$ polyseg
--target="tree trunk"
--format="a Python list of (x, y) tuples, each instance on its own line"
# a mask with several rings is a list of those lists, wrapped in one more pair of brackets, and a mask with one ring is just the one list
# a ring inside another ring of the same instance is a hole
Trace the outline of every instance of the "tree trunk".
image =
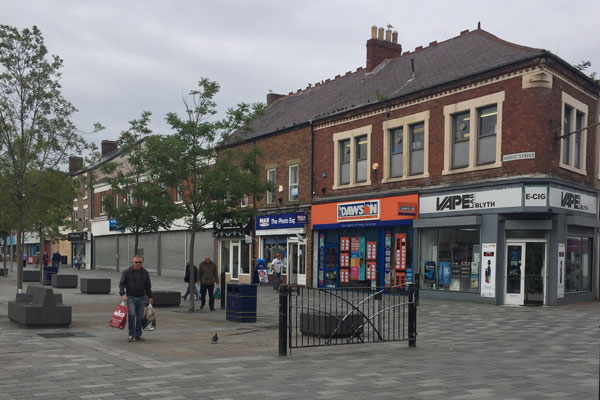
[[(5, 241), (4, 252), (3, 263), (4, 275), (6, 278), (7, 274), (7, 250), (9, 241), (9, 237), (6, 237)], [(10, 253), (10, 250), (8, 250), (8, 253)]]
[[(42, 251), (43, 247), (43, 231), (41, 223), (40, 222), (39, 231), (39, 237), (40, 247), (38, 253), (38, 259), (37, 266), (39, 267), (40, 271), (40, 282), (43, 286), (43, 275), (44, 271), (43, 264), (43, 255)], [(39, 255), (42, 254), (41, 256)]]
[(137, 231), (135, 232), (134, 251), (134, 257), (139, 255), (138, 250), (139, 236), (139, 232)]
[(22, 238), (23, 224), (23, 218), (20, 212), (19, 212), (17, 224), (16, 242), (17, 242), (16, 254), (15, 258), (17, 259), (17, 293), (22, 293), (23, 283), (23, 266), (22, 262), (23, 248)]
[(189, 282), (190, 288), (190, 302), (188, 311), (195, 311), (195, 300), (194, 293), (195, 283), (198, 277), (196, 276), (192, 278), (193, 273), (194, 257), (194, 250), (196, 229), (196, 225), (194, 222), (192, 225), (192, 230), (190, 240), (190, 254), (189, 258), (190, 272), (190, 278)]

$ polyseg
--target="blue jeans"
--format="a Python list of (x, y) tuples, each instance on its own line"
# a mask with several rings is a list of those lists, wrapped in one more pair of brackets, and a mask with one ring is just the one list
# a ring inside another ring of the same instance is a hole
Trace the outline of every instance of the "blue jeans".
[(279, 273), (273, 272), (273, 286), (274, 290), (278, 290), (282, 282), (282, 279), (281, 272)]
[[(189, 284), (187, 285), (186, 286), (186, 290), (184, 295), (183, 296), (184, 300), (186, 299), (190, 292), (189, 288)], [(194, 283), (194, 291), (196, 299), (198, 299), (199, 295), (199, 293), (196, 285)]]
[(129, 336), (139, 337), (142, 336), (142, 326), (145, 308), (145, 296), (141, 297), (137, 297), (127, 296), (128, 316), (128, 326)]

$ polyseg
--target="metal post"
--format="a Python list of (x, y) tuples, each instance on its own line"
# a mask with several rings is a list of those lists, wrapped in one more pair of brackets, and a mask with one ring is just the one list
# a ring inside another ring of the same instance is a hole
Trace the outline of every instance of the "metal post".
[(221, 296), (220, 301), (221, 305), (220, 306), (222, 310), (226, 308), (226, 290), (225, 277), (225, 273), (226, 272), (222, 271), (220, 280)]
[(409, 287), (409, 296), (408, 325), (408, 331), (409, 347), (416, 347), (416, 328), (417, 308), (415, 300), (415, 285), (410, 284)]
[(285, 285), (280, 286), (279, 299), (279, 356), (287, 356), (287, 344), (288, 322), (288, 287), (289, 286)]

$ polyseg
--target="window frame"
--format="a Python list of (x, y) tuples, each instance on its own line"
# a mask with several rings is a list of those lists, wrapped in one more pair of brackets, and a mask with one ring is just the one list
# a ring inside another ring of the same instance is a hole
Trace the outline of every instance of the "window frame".
[[(383, 157), (383, 172), (382, 183), (426, 178), (430, 176), (428, 163), (429, 159), (429, 125), (430, 111), (428, 110), (423, 112), (412, 114), (398, 118), (388, 120), (383, 123), (384, 136)], [(423, 122), (423, 173), (411, 175), (411, 157), (413, 153), (411, 136), (413, 127)], [(392, 148), (391, 143), (392, 131), (398, 130), (402, 128), (402, 176), (391, 176)]]
[[(299, 199), (299, 164), (292, 164), (288, 166), (288, 201), (293, 202), (297, 202)], [(297, 181), (293, 182), (292, 181), (293, 174), (292, 172), (293, 169), (297, 170), (295, 174), (296, 180)], [(292, 189), (295, 188), (296, 190), (296, 199), (292, 198)]]
[[(587, 139), (588, 129), (581, 129), (579, 133), (574, 133), (568, 137), (564, 137), (567, 133), (576, 131), (576, 127), (579, 120), (578, 116), (582, 114), (581, 122), (582, 128), (587, 128), (589, 119), (589, 110), (587, 105), (566, 93), (562, 91), (561, 114), (561, 132), (559, 166), (572, 172), (587, 176), (586, 160), (587, 148)], [(570, 117), (569, 119), (570, 127), (565, 127), (565, 120), (567, 117), (565, 111), (568, 106), (570, 109)], [(577, 137), (579, 137), (579, 159), (575, 160)], [(568, 159), (566, 164), (564, 158), (565, 150), (568, 150)]]
[[(503, 103), (505, 99), (505, 91), (498, 92), (452, 104), (447, 105), (443, 107), (444, 121), (444, 168), (441, 175), (445, 175), (489, 169), (498, 168), (502, 166), (502, 154), (501, 156)], [(496, 137), (495, 162), (488, 163), (477, 165), (477, 142), (479, 138), (479, 121), (478, 114), (479, 110), (494, 105), (497, 107), (496, 123)], [(468, 111), (470, 116), (468, 165), (464, 167), (452, 168), (452, 159), (453, 155), (452, 150), (454, 142), (454, 130), (453, 128), (454, 116), (462, 113)]]
[[(371, 160), (371, 143), (372, 125), (368, 125), (346, 131), (336, 133), (333, 135), (334, 151), (334, 181), (332, 189), (334, 190), (362, 186), (366, 186), (371, 184), (371, 176), (370, 172)], [(366, 181), (356, 182), (356, 167), (357, 163), (356, 154), (357, 152), (356, 147), (357, 139), (363, 136), (367, 136), (366, 163)], [(341, 183), (341, 141), (350, 140), (350, 174), (348, 183)]]

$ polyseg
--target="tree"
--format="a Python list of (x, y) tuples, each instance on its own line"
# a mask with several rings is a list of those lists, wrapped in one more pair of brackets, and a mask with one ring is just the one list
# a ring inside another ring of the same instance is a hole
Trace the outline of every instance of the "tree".
[[(79, 136), (71, 119), (72, 114), (76, 111), (75, 107), (62, 96), (60, 84), (62, 61), (57, 55), (49, 56), (41, 33), (36, 26), (22, 30), (6, 25), (0, 25), (0, 168), (7, 177), (7, 187), (3, 188), (9, 194), (9, 200), (14, 207), (15, 228), (17, 232), (17, 254), (22, 254), (21, 236), (25, 228), (26, 216), (33, 208), (35, 195), (29, 195), (40, 191), (45, 171), (59, 170), (65, 164), (70, 154), (81, 153), (86, 146), (85, 141)], [(22, 291), (22, 265), (18, 262), (17, 291)]]
[[(218, 145), (228, 143), (248, 130), (250, 121), (264, 110), (264, 105), (260, 103), (249, 104), (240, 102), (235, 109), (229, 109), (224, 120), (213, 120), (216, 113), (216, 104), (213, 99), (220, 89), (219, 84), (204, 77), (198, 84), (198, 89), (190, 91), (189, 96), (183, 99), (185, 114), (183, 118), (175, 113), (168, 113), (166, 119), (175, 133), (169, 136), (154, 136), (148, 138), (147, 143), (152, 175), (155, 179), (176, 190), (182, 199), (186, 214), (186, 224), (191, 233), (189, 252), (190, 265), (194, 263), (195, 234), (211, 223), (221, 223), (227, 218), (242, 222), (247, 221), (256, 213), (253, 207), (240, 207), (242, 201), (253, 195), (258, 200), (269, 186), (260, 170), (257, 160), (260, 154), (257, 148), (250, 146), (249, 150), (245, 152), (222, 149), (220, 158)], [(194, 310), (194, 296), (190, 296), (190, 310)], [(193, 290), (193, 280), (190, 280), (190, 291)]]
[[(590, 61), (588, 60), (586, 61), (584, 60), (580, 63), (573, 66), (579, 71), (583, 72), (587, 69), (592, 65)], [(597, 78), (597, 74), (596, 72), (592, 72), (589, 76), (598, 85), (600, 85), (600, 79)]]
[[(165, 187), (150, 178), (145, 140), (153, 132), (148, 128), (151, 112), (142, 112), (140, 119), (129, 121), (130, 129), (122, 133), (118, 141), (118, 145), (121, 150), (123, 162), (104, 163), (101, 171), (106, 174), (105, 180), (110, 185), (113, 195), (105, 196), (102, 200), (109, 218), (115, 219), (121, 228), (131, 231), (135, 236), (134, 254), (139, 256), (139, 234), (143, 232), (156, 232), (161, 228), (168, 229), (174, 220), (183, 216), (183, 211), (180, 206), (174, 204)], [(127, 199), (124, 204), (118, 204), (115, 200), (116, 198)]]

